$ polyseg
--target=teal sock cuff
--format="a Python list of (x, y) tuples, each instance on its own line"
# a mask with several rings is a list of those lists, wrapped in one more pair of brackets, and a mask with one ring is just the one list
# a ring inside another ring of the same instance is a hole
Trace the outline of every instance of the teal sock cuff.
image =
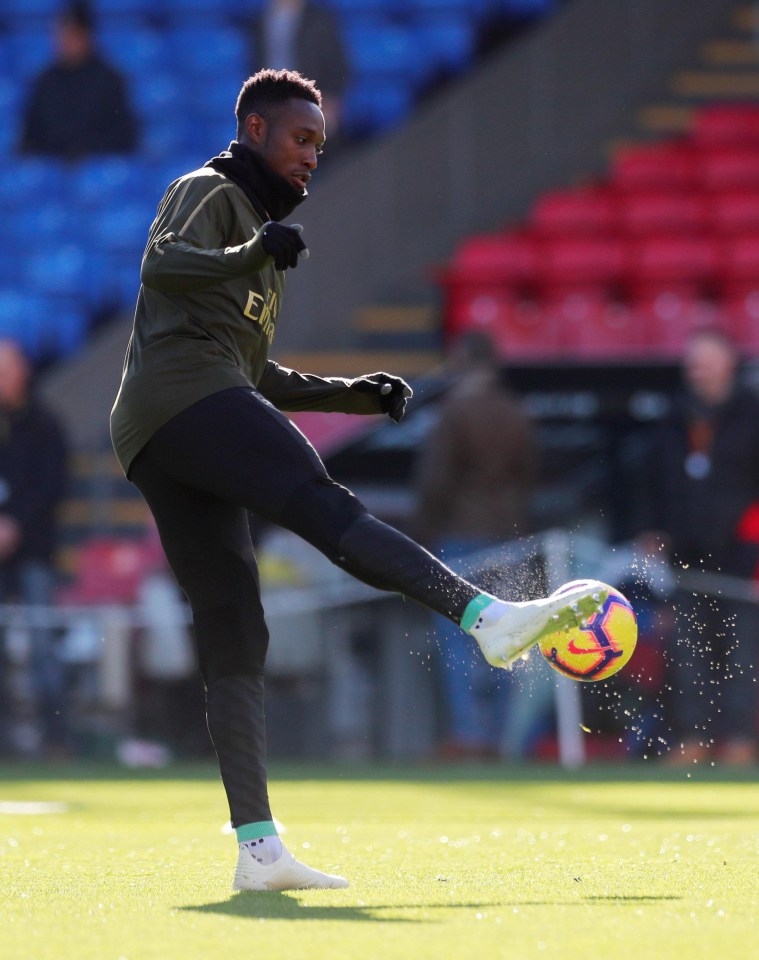
[(277, 836), (277, 831), (275, 824), (271, 821), (261, 821), (242, 825), (235, 828), (238, 842), (242, 842), (261, 838), (269, 836)]
[(480, 594), (470, 601), (465, 609), (459, 624), (463, 630), (469, 631), (476, 622), (483, 610), (493, 602), (494, 598), (486, 594)]

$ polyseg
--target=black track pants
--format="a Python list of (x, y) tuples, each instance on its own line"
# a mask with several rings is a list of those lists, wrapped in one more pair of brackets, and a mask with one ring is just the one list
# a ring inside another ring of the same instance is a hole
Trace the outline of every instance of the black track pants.
[[(233, 388), (213, 395), (191, 406), (159, 430), (135, 459), (130, 474), (153, 513), (167, 558), (192, 609), (200, 669), (206, 684), (209, 729), (219, 757), (234, 824), (270, 819), (265, 788), (262, 675), (269, 638), (260, 598), (258, 572), (246, 516), (249, 510), (298, 534), (351, 574), (379, 589), (397, 591), (456, 621), (479, 591), (406, 536), (371, 516), (356, 497), (329, 477), (317, 453), (295, 426), (253, 389)], [(214, 694), (214, 685), (224, 681), (225, 696)]]

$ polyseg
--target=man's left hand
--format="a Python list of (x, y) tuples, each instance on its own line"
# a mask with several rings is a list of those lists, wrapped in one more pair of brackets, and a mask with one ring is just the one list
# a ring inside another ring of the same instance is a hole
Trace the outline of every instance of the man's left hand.
[(404, 416), (407, 402), (413, 395), (413, 390), (402, 378), (393, 376), (383, 372), (379, 372), (354, 379), (351, 383), (351, 388), (363, 393), (376, 393), (380, 411), (387, 414), (394, 422), (399, 423)]

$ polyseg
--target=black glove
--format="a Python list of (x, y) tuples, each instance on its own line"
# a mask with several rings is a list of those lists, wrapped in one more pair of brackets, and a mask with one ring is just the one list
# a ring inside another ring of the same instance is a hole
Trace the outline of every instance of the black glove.
[(379, 372), (354, 379), (351, 383), (351, 387), (359, 392), (377, 394), (378, 404), (382, 413), (386, 413), (394, 422), (399, 423), (405, 414), (407, 400), (413, 396), (413, 392), (410, 386), (401, 378), (392, 376), (383, 372)]
[(296, 268), (299, 255), (304, 258), (308, 258), (308, 251), (306, 245), (301, 236), (303, 228), (301, 225), (285, 226), (276, 222), (270, 221), (264, 225), (261, 240), (261, 245), (265, 253), (271, 256), (274, 260), (275, 269), (283, 271), (288, 268)]

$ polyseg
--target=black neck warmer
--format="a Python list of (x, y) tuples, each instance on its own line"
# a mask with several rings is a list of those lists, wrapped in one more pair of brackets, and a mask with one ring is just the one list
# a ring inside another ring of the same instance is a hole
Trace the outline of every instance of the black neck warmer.
[(232, 141), (226, 151), (208, 161), (205, 165), (213, 168), (221, 172), (240, 187), (251, 202), (257, 213), (265, 220), (280, 221), (288, 216), (307, 196), (307, 192), (298, 190), (287, 179), (276, 173), (254, 152), (237, 141)]

